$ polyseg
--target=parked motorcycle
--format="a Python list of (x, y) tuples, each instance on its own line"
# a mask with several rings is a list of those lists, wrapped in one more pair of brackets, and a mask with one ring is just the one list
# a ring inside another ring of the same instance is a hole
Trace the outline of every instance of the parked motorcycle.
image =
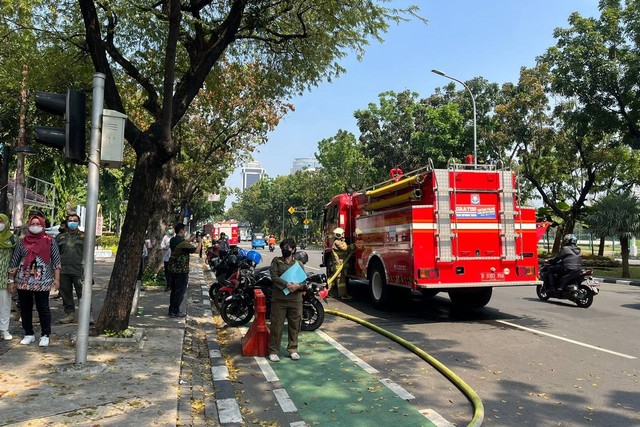
[[(267, 318), (270, 317), (272, 283), (269, 268), (265, 267), (254, 271), (253, 280), (245, 283), (241, 286), (236, 287), (234, 292), (224, 300), (220, 307), (220, 313), (223, 320), (231, 326), (241, 326), (247, 324), (254, 315), (254, 293), (255, 289), (261, 289), (265, 296), (267, 311)], [(327, 296), (327, 276), (323, 273), (314, 273), (308, 275), (307, 279), (303, 282), (301, 291), (303, 300), (302, 321), (301, 329), (305, 331), (312, 331), (318, 329), (324, 321), (325, 314), (322, 302)]]
[(575, 303), (578, 307), (587, 308), (591, 306), (595, 295), (599, 294), (599, 289), (597, 281), (592, 278), (592, 269), (583, 269), (574, 276), (563, 289), (549, 289), (547, 283), (550, 265), (545, 265), (541, 268), (540, 277), (543, 281), (543, 285), (536, 286), (536, 292), (538, 296), (542, 301), (546, 301), (550, 298), (567, 299)]

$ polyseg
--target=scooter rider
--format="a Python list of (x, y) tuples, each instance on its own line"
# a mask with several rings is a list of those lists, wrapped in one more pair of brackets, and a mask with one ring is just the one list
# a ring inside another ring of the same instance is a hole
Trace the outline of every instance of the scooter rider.
[(547, 277), (547, 285), (549, 289), (553, 289), (557, 286), (557, 290), (562, 290), (576, 274), (582, 270), (582, 265), (581, 250), (577, 245), (577, 237), (573, 234), (568, 234), (563, 237), (563, 245), (558, 254), (553, 258), (549, 260), (550, 268)]

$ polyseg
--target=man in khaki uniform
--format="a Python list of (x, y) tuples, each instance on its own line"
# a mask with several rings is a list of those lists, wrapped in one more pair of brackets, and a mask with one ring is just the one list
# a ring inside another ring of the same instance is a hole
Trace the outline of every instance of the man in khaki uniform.
[[(332, 249), (334, 261), (336, 269), (343, 265), (351, 250), (345, 241), (344, 230), (340, 227), (334, 229), (334, 241)], [(350, 300), (353, 298), (348, 294), (346, 282), (347, 267), (345, 264), (343, 268), (337, 279), (336, 277), (339, 298), (343, 300)]]
[(80, 232), (78, 228), (80, 222), (79, 215), (72, 214), (67, 217), (67, 230), (63, 233), (57, 234), (56, 239), (60, 253), (62, 267), (60, 277), (60, 288), (59, 292), (62, 297), (63, 305), (66, 316), (60, 320), (60, 323), (65, 324), (76, 322), (76, 317), (73, 291), (75, 290), (78, 300), (82, 297), (83, 285), (82, 281), (83, 271), (84, 233)]

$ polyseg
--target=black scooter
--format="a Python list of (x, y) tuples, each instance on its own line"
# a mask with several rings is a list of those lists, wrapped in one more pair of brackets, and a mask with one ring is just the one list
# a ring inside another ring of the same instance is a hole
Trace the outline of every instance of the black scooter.
[[(540, 277), (543, 281), (543, 285), (537, 285), (536, 290), (537, 295), (542, 301), (546, 301), (550, 298), (567, 299), (575, 303), (578, 307), (587, 308), (591, 306), (593, 301), (594, 296), (598, 294), (599, 290), (597, 281), (592, 278), (592, 269), (584, 269), (574, 275), (562, 289), (549, 289), (548, 282), (549, 271), (550, 265), (546, 264), (540, 269)], [(561, 279), (557, 279), (554, 283), (558, 283)]]

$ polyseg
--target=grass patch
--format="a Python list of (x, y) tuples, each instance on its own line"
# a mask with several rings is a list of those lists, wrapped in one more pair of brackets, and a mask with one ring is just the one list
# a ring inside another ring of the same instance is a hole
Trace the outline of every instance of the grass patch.
[[(612, 268), (593, 268), (593, 276), (597, 277), (610, 278), (622, 278), (622, 267), (614, 267)], [(630, 279), (635, 280), (640, 280), (640, 266), (630, 266)]]

